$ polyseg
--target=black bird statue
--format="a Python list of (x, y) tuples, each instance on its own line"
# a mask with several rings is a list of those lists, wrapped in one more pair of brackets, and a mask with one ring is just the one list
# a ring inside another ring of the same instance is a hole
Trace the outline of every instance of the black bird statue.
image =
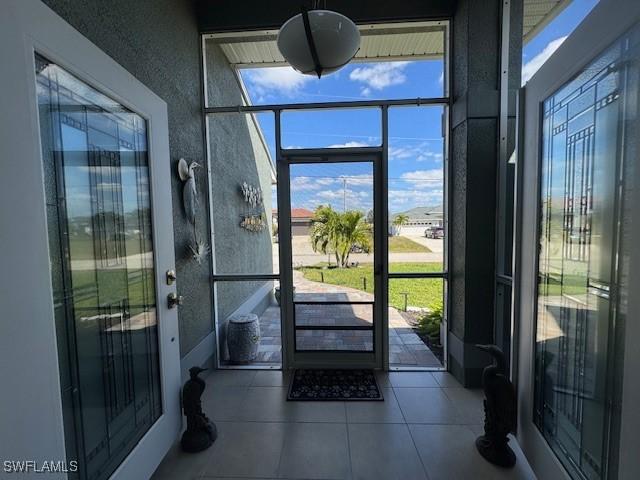
[(485, 396), (484, 405), (485, 415), (484, 434), (476, 439), (476, 446), (480, 454), (491, 463), (502, 467), (511, 468), (516, 464), (516, 457), (513, 451), (508, 445), (508, 434), (516, 429), (517, 413), (516, 409), (517, 403), (514, 386), (506, 375), (506, 363), (504, 353), (495, 345), (475, 345), (480, 349), (490, 354), (493, 358), (493, 364), (484, 368), (482, 378)]
[(205, 389), (206, 385), (203, 379), (199, 378), (199, 374), (207, 369), (205, 369), (195, 366), (189, 369), (190, 378), (185, 384), (182, 391), (182, 401), (184, 413), (187, 419), (187, 429), (183, 434), (181, 440), (182, 449), (186, 452), (195, 453), (206, 449), (213, 444), (217, 437), (217, 430), (215, 425), (207, 417), (202, 410), (201, 401), (201, 396)]

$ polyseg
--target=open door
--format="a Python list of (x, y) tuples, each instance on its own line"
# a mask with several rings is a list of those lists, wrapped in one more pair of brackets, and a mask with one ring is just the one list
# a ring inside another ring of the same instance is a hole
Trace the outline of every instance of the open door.
[(602, 0), (521, 91), (519, 109), (520, 130), (518, 140), (516, 231), (516, 283), (514, 307), (517, 330), (519, 417), (518, 440), (539, 478), (637, 478), (638, 472), (637, 448), (638, 356), (637, 344), (638, 324), (632, 312), (637, 312), (638, 266), (638, 134), (640, 35), (640, 3), (632, 1)]
[(2, 452), (9, 459), (64, 460), (71, 478), (149, 478), (177, 436), (182, 422), (179, 402), (180, 372), (177, 314), (166, 299), (176, 288), (166, 273), (174, 269), (174, 252), (166, 103), (37, 0), (4, 2), (0, 26), (0, 59), (6, 68), (0, 80), (4, 100), (0, 115), (0, 158), (14, 173), (2, 179), (3, 224), (10, 207), (16, 228), (3, 229), (2, 250), (12, 274), (3, 276), (0, 289), (14, 301), (4, 307), (8, 318), (12, 319), (7, 336), (3, 329), (2, 349), (12, 360), (18, 377), (12, 380), (11, 410), (16, 412), (13, 431), (24, 432), (33, 424), (33, 437), (19, 438)]

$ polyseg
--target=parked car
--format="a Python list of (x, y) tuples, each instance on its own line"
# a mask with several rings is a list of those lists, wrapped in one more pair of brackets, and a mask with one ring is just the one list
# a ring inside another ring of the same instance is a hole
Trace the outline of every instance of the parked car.
[(444, 238), (444, 228), (442, 227), (435, 226), (431, 226), (426, 229), (425, 228), (424, 236), (427, 238), (437, 239), (441, 239)]

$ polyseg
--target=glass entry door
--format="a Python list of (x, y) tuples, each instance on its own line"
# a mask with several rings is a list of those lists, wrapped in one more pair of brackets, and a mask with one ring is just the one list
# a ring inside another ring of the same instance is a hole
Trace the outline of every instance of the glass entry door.
[[(177, 289), (168, 272), (174, 269), (171, 216), (159, 214), (171, 210), (171, 202), (161, 198), (169, 189), (168, 150), (162, 148), (167, 131), (161, 103), (141, 93), (135, 105), (126, 106), (56, 63), (36, 52), (34, 77), (38, 115), (47, 223), (42, 225), (42, 238), (48, 238), (53, 316), (47, 320), (55, 325), (56, 359), (45, 359), (58, 364), (66, 456), (71, 479), (147, 478), (153, 471), (179, 431), (181, 419), (177, 393), (181, 384), (176, 310), (166, 298)], [(148, 113), (144, 116), (136, 112), (138, 108)]]
[(381, 231), (375, 198), (378, 191), (378, 154), (338, 154), (321, 150), (315, 155), (284, 157), (279, 179), (285, 178), (288, 188), (283, 191), (286, 215), (278, 215), (280, 240), (289, 254), (284, 256), (282, 269), (288, 271), (282, 283), (291, 285), (284, 306), (287, 331), (287, 348), (294, 366), (376, 366), (380, 364), (380, 303), (377, 296), (380, 290), (380, 266), (379, 238)]
[(640, 37), (640, 7), (602, 1), (523, 88), (520, 105), (522, 132), (518, 169), (517, 284), (515, 289), (519, 336), (518, 354), (519, 416), (518, 437), (539, 478), (618, 479), (618, 472), (633, 471), (623, 452), (637, 451), (637, 427), (629, 438), (620, 433), (637, 418), (637, 399), (628, 398), (625, 392), (638, 391), (637, 374), (637, 304), (636, 256), (638, 241), (637, 175)]

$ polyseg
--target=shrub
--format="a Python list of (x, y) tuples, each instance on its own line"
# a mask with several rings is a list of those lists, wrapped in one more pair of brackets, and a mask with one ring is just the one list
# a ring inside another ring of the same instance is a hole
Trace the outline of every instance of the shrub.
[(443, 303), (442, 299), (438, 299), (429, 304), (429, 305), (426, 313), (422, 314), (418, 319), (417, 324), (418, 331), (422, 334), (428, 336), (432, 342), (439, 343), (440, 328), (443, 318)]

